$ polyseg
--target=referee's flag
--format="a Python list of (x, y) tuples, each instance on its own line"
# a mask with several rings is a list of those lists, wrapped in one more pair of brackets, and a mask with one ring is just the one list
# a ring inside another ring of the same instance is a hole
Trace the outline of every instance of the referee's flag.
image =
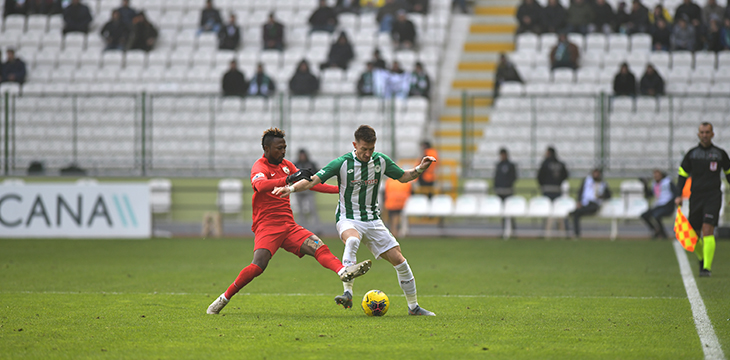
[(680, 208), (677, 208), (677, 213), (675, 221), (674, 229), (676, 238), (685, 249), (691, 252), (693, 252), (698, 239), (696, 232), (692, 228), (686, 217), (683, 214)]

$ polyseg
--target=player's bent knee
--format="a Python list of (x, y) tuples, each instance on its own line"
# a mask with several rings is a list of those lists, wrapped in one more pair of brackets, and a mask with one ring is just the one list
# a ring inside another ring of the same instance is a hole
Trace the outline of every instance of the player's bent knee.
[(252, 263), (261, 268), (262, 272), (265, 271), (266, 268), (270, 259), (271, 259), (271, 254), (268, 250), (264, 249), (259, 249), (254, 252), (254, 257)]
[(312, 235), (304, 241), (304, 245), (310, 248), (314, 251), (316, 252), (319, 248), (325, 245), (324, 242), (315, 235)]

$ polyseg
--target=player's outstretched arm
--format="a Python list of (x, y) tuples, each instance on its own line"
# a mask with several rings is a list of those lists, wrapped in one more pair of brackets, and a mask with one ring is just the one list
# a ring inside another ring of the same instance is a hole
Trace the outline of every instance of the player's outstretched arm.
[(404, 183), (412, 181), (417, 178), (430, 167), (431, 163), (436, 162), (436, 158), (431, 156), (427, 156), (422, 159), (420, 164), (415, 167), (414, 169), (406, 170), (404, 174), (398, 180), (399, 182)]
[(321, 179), (316, 175), (311, 177), (311, 181), (304, 179), (297, 182), (292, 185), (281, 187), (275, 187), (271, 194), (277, 195), (281, 197), (285, 197), (291, 194), (291, 193), (305, 191), (310, 189), (316, 185), (321, 183)]

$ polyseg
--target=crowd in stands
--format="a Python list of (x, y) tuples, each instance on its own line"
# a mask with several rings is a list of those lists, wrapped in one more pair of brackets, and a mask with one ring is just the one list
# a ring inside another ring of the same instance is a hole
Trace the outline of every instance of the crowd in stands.
[(730, 49), (730, 7), (725, 8), (717, 4), (716, 0), (708, 0), (703, 9), (691, 0), (685, 0), (675, 10), (673, 15), (659, 3), (651, 11), (638, 0), (632, 0), (629, 10), (624, 1), (618, 2), (618, 8), (614, 9), (604, 0), (573, 0), (567, 9), (562, 6), (558, 0), (550, 0), (544, 8), (534, 0), (523, 0), (517, 11), (516, 16), (519, 24), (517, 32), (548, 33), (576, 33), (585, 34), (594, 32), (605, 33), (623, 33), (627, 34), (646, 33), (651, 35), (653, 50), (660, 51), (687, 50), (692, 51), (705, 50), (718, 52)]
[[(339, 13), (377, 13), (376, 18), (378, 29), (391, 35), (394, 49), (415, 49), (418, 37), (416, 26), (407, 17), (408, 13), (426, 14), (429, 10), (429, 0), (381, 0), (375, 1), (337, 0), (335, 7), (329, 7), (327, 0), (318, 0), (319, 6), (313, 10), (308, 20), (310, 33), (319, 32), (333, 33), (337, 29)], [(414, 72), (405, 72), (396, 60), (388, 69), (376, 49), (374, 58), (360, 78), (357, 88), (358, 94), (391, 97), (422, 96), (429, 98), (431, 80), (424, 70), (423, 63), (416, 63)], [(98, 31), (104, 42), (104, 51), (123, 51), (134, 50), (153, 51), (160, 34), (158, 28), (149, 21), (143, 10), (133, 8), (129, 0), (121, 0), (121, 5), (112, 10), (110, 19)], [(93, 18), (91, 9), (80, 0), (63, 1), (59, 0), (6, 0), (4, 14), (63, 14), (63, 35), (75, 32), (89, 34)], [(201, 0), (205, 4), (200, 13), (200, 19), (197, 34), (210, 33), (217, 34), (219, 50), (241, 50), (243, 33), (234, 13), (230, 14), (226, 23), (213, 0)], [(270, 77), (264, 74), (263, 65), (259, 64), (254, 83), (248, 83), (234, 59), (222, 80), (223, 94), (232, 96), (259, 95), (269, 96), (277, 89)], [(354, 47), (343, 30), (332, 44), (325, 61), (316, 65), (321, 70), (332, 68), (346, 70), (355, 57)], [(303, 58), (290, 80), (288, 89), (295, 95), (315, 95), (319, 90), (319, 79), (310, 70), (310, 64)], [(285, 38), (285, 25), (277, 21), (275, 12), (271, 12), (262, 27), (263, 50), (284, 50), (286, 45)], [(23, 82), (25, 73), (24, 65), (21, 77), (17, 69), (22, 62), (9, 56), (8, 64), (3, 66), (2, 80)]]

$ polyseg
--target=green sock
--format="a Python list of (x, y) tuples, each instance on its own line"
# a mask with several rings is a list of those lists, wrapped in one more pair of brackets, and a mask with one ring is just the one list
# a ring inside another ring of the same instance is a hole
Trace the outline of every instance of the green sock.
[(704, 245), (703, 243), (704, 266), (705, 270), (711, 270), (711, 267), (714, 256), (715, 250), (715, 246), (716, 244), (714, 234), (709, 236), (704, 236), (703, 239)]
[(704, 242), (702, 237), (700, 237), (697, 242), (695, 246), (694, 252), (696, 255), (699, 261), (703, 261), (704, 255), (703, 246), (703, 242)]

